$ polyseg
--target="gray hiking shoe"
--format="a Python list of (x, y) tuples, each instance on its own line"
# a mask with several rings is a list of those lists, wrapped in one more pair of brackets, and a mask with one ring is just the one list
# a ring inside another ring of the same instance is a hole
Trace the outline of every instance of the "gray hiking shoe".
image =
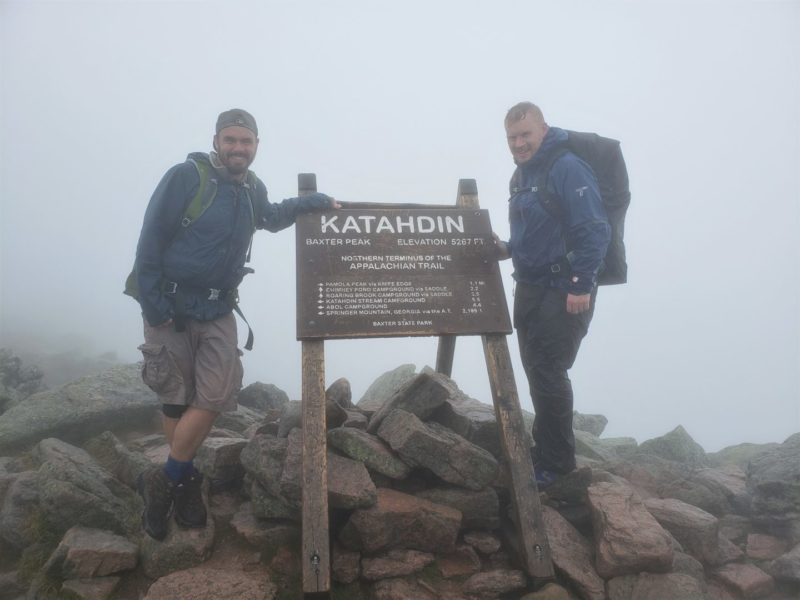
[(186, 476), (180, 483), (175, 486), (175, 519), (178, 524), (184, 527), (195, 528), (201, 528), (206, 526), (207, 518), (207, 511), (202, 496), (202, 485), (203, 477), (201, 473), (195, 471), (190, 475)]
[(142, 516), (142, 523), (144, 531), (151, 537), (157, 540), (162, 541), (167, 536), (169, 519), (173, 506), (174, 485), (169, 479), (161, 467), (154, 467), (139, 475), (136, 488), (144, 501), (144, 510)]

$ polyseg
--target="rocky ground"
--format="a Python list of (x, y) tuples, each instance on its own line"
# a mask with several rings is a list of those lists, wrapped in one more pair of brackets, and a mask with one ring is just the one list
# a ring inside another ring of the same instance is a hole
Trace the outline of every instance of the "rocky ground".
[[(631, 438), (603, 438), (604, 416), (575, 414), (579, 468), (540, 495), (557, 578), (543, 587), (522, 572), (493, 407), (465, 396), (453, 381), (430, 370), (404, 365), (380, 377), (354, 405), (346, 378), (332, 383), (327, 395), (329, 505), (331, 510), (332, 598), (391, 600), (572, 599), (609, 600), (737, 600), (743, 598), (800, 599), (800, 433), (779, 444), (741, 445), (708, 455), (680, 426), (661, 437), (639, 444)], [(206, 495), (211, 517), (206, 529), (184, 530), (174, 525), (164, 542), (156, 542), (140, 532), (141, 501), (133, 489), (138, 473), (164, 460), (168, 449), (159, 431), (157, 398), (140, 381), (137, 365), (122, 365), (50, 390), (42, 389), (40, 373), (5, 351), (0, 356), (0, 599), (42, 598), (123, 599), (301, 599), (300, 513), (302, 444), (300, 405), (274, 386), (256, 383), (241, 391), (239, 411), (221, 416), (195, 462), (206, 478)]]

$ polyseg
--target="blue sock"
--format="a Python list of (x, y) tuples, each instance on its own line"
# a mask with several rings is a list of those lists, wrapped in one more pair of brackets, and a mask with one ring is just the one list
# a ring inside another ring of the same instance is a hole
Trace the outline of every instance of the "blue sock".
[(171, 480), (176, 483), (181, 481), (187, 474), (191, 473), (193, 466), (193, 461), (184, 462), (176, 460), (170, 455), (164, 467), (164, 471)]

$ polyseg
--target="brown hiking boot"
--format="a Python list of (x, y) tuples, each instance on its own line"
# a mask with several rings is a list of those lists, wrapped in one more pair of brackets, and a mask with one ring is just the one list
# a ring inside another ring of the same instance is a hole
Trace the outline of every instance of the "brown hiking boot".
[(140, 474), (137, 480), (137, 489), (144, 501), (144, 510), (142, 516), (143, 529), (148, 535), (157, 540), (161, 541), (167, 536), (169, 519), (173, 506), (173, 495), (174, 485), (169, 479), (161, 467), (154, 467)]
[(207, 518), (207, 511), (202, 496), (202, 485), (203, 477), (201, 473), (195, 471), (190, 475), (186, 476), (180, 483), (175, 486), (175, 519), (178, 524), (184, 527), (195, 528), (201, 528), (206, 526)]

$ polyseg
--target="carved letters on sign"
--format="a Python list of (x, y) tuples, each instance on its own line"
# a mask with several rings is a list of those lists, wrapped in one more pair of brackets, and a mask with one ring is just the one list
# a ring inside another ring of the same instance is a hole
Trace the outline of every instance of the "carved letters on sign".
[(305, 214), (299, 217), (296, 225), (298, 314), (297, 339), (315, 339), (425, 335), (455, 335), (511, 332), (511, 324), (496, 258), (488, 211), (475, 209), (417, 208), (383, 208), (379, 209), (345, 209)]

